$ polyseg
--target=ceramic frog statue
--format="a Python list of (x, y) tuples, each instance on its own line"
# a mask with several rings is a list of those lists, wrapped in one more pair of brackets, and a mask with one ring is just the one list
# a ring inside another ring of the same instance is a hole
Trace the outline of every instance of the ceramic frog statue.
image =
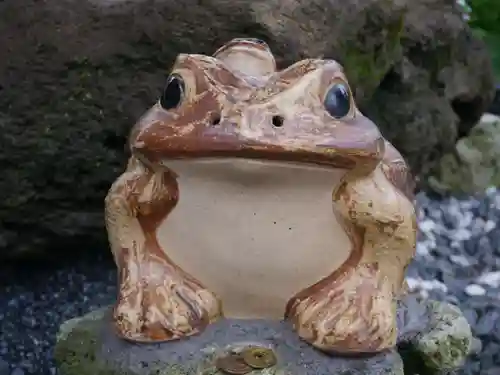
[(404, 291), (404, 271), (414, 254), (416, 237), (416, 220), (413, 202), (413, 180), (401, 155), (381, 135), (376, 125), (358, 110), (342, 67), (334, 60), (310, 59), (300, 61), (282, 70), (277, 70), (273, 55), (265, 43), (255, 39), (234, 39), (212, 55), (180, 54), (175, 62), (161, 98), (134, 126), (129, 141), (131, 156), (126, 170), (113, 184), (106, 199), (106, 220), (110, 244), (120, 275), (119, 297), (114, 310), (114, 324), (120, 337), (137, 342), (155, 342), (179, 339), (200, 333), (211, 323), (224, 317), (241, 318), (287, 319), (301, 338), (322, 351), (336, 353), (378, 352), (394, 346), (396, 338), (396, 300)]

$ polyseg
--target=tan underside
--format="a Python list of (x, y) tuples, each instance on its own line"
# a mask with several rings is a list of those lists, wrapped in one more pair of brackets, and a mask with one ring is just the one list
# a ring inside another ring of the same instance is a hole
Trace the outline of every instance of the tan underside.
[(241, 318), (282, 318), (287, 301), (296, 293), (327, 276), (341, 265), (348, 257), (350, 250), (350, 242), (334, 217), (332, 206), (332, 191), (346, 171), (305, 165), (235, 159), (172, 161), (164, 163), (178, 174), (180, 197), (178, 205), (159, 228), (158, 239), (161, 246), (172, 260), (183, 269), (198, 279), (221, 299), (225, 316)]

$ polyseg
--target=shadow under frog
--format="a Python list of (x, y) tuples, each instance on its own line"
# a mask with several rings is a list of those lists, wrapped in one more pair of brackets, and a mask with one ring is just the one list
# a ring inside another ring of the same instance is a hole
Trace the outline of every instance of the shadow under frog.
[(416, 237), (416, 224), (412, 193), (413, 182), (402, 157), (381, 135), (376, 126), (357, 109), (342, 67), (334, 60), (308, 59), (277, 71), (274, 58), (266, 44), (254, 39), (234, 39), (211, 56), (184, 54), (178, 56), (160, 100), (141, 118), (132, 130), (129, 143), (132, 154), (126, 170), (112, 186), (106, 199), (106, 223), (111, 247), (120, 275), (119, 297), (114, 310), (114, 326), (121, 337), (136, 342), (157, 342), (180, 339), (198, 333), (221, 317), (244, 319), (287, 319), (302, 339), (323, 351), (333, 353), (375, 353), (394, 346), (396, 341), (396, 300), (405, 292), (404, 271), (414, 254)]

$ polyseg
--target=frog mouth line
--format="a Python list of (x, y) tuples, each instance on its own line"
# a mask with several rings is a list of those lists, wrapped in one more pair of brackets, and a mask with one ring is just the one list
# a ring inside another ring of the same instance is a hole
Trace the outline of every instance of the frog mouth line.
[(226, 180), (227, 176), (239, 176), (242, 182), (247, 178), (268, 179), (270, 183), (274, 180), (275, 174), (269, 172), (269, 171), (280, 167), (294, 170), (300, 173), (299, 171), (322, 170), (326, 173), (331, 170), (337, 170), (347, 172), (348, 168), (335, 167), (312, 163), (298, 163), (287, 160), (274, 160), (258, 158), (227, 157), (223, 158), (211, 157), (202, 157), (198, 158), (188, 158), (166, 159), (161, 162), (162, 166), (167, 168), (179, 176), (183, 175), (184, 166), (189, 164), (196, 165), (195, 169), (197, 170), (199, 175), (206, 175), (207, 178), (216, 178), (217, 175)]
[(207, 140), (203, 142), (189, 141), (166, 141), (162, 146), (155, 149), (135, 147), (136, 151), (150, 164), (167, 162), (171, 160), (192, 159), (227, 159), (225, 158), (283, 162), (318, 165), (332, 168), (353, 169), (360, 165), (367, 169), (373, 169), (380, 160), (383, 153), (383, 144), (377, 139), (368, 144), (362, 142), (343, 145), (338, 147), (326, 146), (315, 146), (314, 148), (278, 146), (256, 142), (226, 142), (219, 140)]

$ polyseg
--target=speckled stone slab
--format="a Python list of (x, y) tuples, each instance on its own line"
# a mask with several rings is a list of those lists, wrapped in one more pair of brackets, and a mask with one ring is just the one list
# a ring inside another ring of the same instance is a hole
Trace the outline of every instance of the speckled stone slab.
[(203, 334), (174, 342), (143, 345), (126, 342), (115, 336), (110, 325), (110, 307), (68, 321), (61, 326), (55, 350), (55, 357), (62, 375), (223, 375), (214, 365), (214, 359), (236, 348), (254, 344), (272, 348), (277, 355), (278, 363), (273, 368), (252, 371), (249, 375), (418, 375), (449, 373), (460, 366), (469, 352), (472, 338), (470, 329), (465, 319), (456, 307), (440, 302), (419, 300), (414, 296), (407, 296), (400, 304), (398, 310), (399, 352), (395, 350), (368, 357), (358, 358), (332, 357), (319, 352), (299, 339), (286, 322), (259, 320), (240, 320), (224, 319), (210, 326)]

